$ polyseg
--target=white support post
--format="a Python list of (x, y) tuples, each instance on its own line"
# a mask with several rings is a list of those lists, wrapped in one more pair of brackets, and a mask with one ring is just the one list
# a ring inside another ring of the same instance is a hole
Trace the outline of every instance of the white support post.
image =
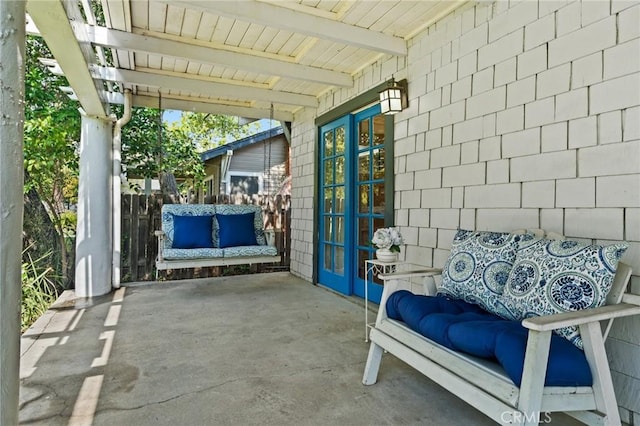
[(112, 209), (113, 213), (112, 226), (113, 233), (112, 242), (112, 260), (113, 264), (112, 269), (112, 286), (115, 288), (120, 288), (121, 280), (121, 206), (121, 173), (122, 127), (128, 123), (131, 117), (132, 110), (131, 105), (132, 94), (130, 89), (125, 89), (125, 99), (123, 116), (116, 121), (114, 130), (113, 141), (113, 150), (112, 157), (113, 161), (112, 180)]
[(92, 297), (110, 293), (112, 286), (112, 203), (111, 188), (112, 166), (111, 152), (113, 123), (110, 119), (93, 117), (82, 115), (82, 122), (80, 152), (80, 174), (79, 178), (76, 247), (75, 291), (78, 297)]
[(25, 43), (25, 1), (0, 1), (0, 83), (0, 183), (0, 244), (0, 425), (18, 425), (20, 346), (21, 257), (22, 245), (23, 203), (23, 135), (24, 113), (24, 65)]

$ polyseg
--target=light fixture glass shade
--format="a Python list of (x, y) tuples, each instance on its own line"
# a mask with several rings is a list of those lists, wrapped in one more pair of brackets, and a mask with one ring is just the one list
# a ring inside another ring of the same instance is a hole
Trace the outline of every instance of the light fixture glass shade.
[(386, 89), (379, 93), (380, 104), (381, 108), (381, 113), (388, 115), (395, 114), (402, 111), (402, 92), (401, 88), (395, 85), (395, 82), (393, 86)]

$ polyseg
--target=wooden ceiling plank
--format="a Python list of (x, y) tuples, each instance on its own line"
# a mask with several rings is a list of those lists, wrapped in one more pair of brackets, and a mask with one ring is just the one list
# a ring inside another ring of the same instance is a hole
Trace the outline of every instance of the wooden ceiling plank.
[(406, 5), (401, 2), (397, 4), (386, 13), (382, 17), (381, 15), (376, 22), (371, 25), (370, 29), (377, 31), (383, 31), (381, 32), (392, 33), (400, 36), (402, 35), (393, 30), (397, 28), (396, 23), (402, 20), (402, 18), (406, 13)]
[(250, 24), (249, 28), (248, 28), (238, 46), (245, 49), (253, 49), (263, 31), (264, 27), (254, 24)]
[(279, 31), (277, 35), (273, 38), (267, 47), (266, 51), (271, 53), (280, 54), (283, 45), (290, 39), (291, 33), (283, 31)]
[(203, 12), (199, 25), (198, 30), (194, 38), (198, 40), (206, 41), (207, 42), (211, 41), (214, 31), (217, 26), (218, 17), (216, 17), (210, 14), (204, 14)]
[(162, 61), (162, 56), (156, 55), (148, 55), (148, 64), (149, 68), (157, 69), (161, 69)]
[(182, 30), (180, 35), (187, 38), (196, 38), (200, 25), (202, 21), (202, 13), (200, 12), (187, 9), (184, 16), (184, 22), (182, 26)]
[(296, 11), (298, 11), (312, 15), (334, 20), (338, 19), (337, 18), (336, 14), (332, 13), (330, 9), (326, 9), (318, 8), (319, 1), (315, 0), (311, 2), (304, 1), (300, 3), (296, 3), (287, 1), (287, 2), (280, 0), (257, 0), (267, 3), (275, 4)]
[(108, 14), (110, 23), (113, 28), (121, 30), (126, 31), (126, 25), (124, 7), (122, 0), (107, 0), (106, 2), (108, 5)]
[(241, 41), (246, 33), (250, 25), (250, 23), (242, 21), (238, 21), (236, 20), (233, 25), (225, 41), (225, 45), (239, 46)]
[(178, 60), (175, 61), (174, 67), (174, 71), (180, 73), (185, 73), (187, 69), (188, 65), (188, 63), (187, 61), (178, 59)]
[(150, 1), (149, 6), (149, 29), (153, 31), (165, 32), (165, 26), (167, 9), (167, 5), (165, 4), (155, 2), (151, 3)]
[(418, 23), (416, 23), (412, 26), (410, 31), (406, 34), (406, 38), (411, 38), (418, 34), (424, 30), (429, 26), (443, 18), (453, 11), (467, 3), (467, 0), (458, 0), (453, 2), (447, 3), (442, 2), (437, 4), (432, 8), (432, 12), (430, 14), (430, 19), (424, 20)]
[(85, 57), (85, 53), (76, 38), (65, 9), (60, 1), (40, 1), (32, 0), (27, 3), (27, 10), (63, 71), (68, 81), (78, 98), (85, 113), (91, 116), (103, 117), (108, 115), (99, 93), (97, 85), (88, 70), (89, 59)]
[(279, 31), (278, 29), (267, 27), (262, 27), (262, 32), (252, 49), (258, 51), (266, 52), (266, 49), (269, 44), (271, 40)]
[(289, 31), (310, 35), (318, 38), (331, 40), (343, 44), (352, 45), (371, 50), (394, 55), (405, 56), (407, 52), (406, 42), (400, 38), (373, 31), (341, 22), (296, 11), (276, 5), (253, 0), (249, 1), (230, 2), (211, 0), (174, 0), (171, 4), (180, 4), (186, 7), (250, 22), (283, 29)]
[(170, 34), (181, 35), (184, 21), (185, 9), (181, 7), (175, 7), (171, 5), (168, 5), (167, 10), (166, 22), (165, 27), (165, 32)]
[(342, 21), (349, 25), (356, 25), (368, 12), (371, 8), (372, 4), (368, 2), (354, 2), (353, 6), (343, 15)]
[(198, 75), (203, 76), (211, 76), (211, 75), (213, 71), (216, 67), (213, 66), (209, 64), (205, 64), (201, 65)]
[(132, 63), (130, 60), (129, 55), (127, 51), (117, 50), (116, 49), (116, 54), (118, 66), (122, 68), (132, 69), (134, 68)]
[(367, 28), (371, 28), (380, 18), (380, 17), (384, 16), (400, 2), (393, 3), (388, 1), (386, 2), (377, 3), (375, 6), (369, 8), (368, 12), (365, 15), (357, 24), (361, 26)]
[(142, 28), (149, 29), (149, 25), (148, 2), (140, 0), (135, 0), (130, 3), (131, 5), (132, 27)]
[(145, 54), (136, 54), (136, 64), (139, 66), (147, 68), (149, 67), (148, 59), (149, 55)]
[(90, 41), (100, 46), (146, 53), (153, 55), (171, 56), (180, 59), (208, 64), (218, 64), (244, 70), (321, 83), (342, 87), (353, 87), (353, 79), (349, 74), (268, 58), (251, 56), (252, 55), (215, 49), (147, 36), (124, 32), (103, 27), (94, 27), (86, 25), (86, 29)]
[(211, 41), (221, 44), (225, 43), (227, 36), (233, 26), (234, 20), (223, 16), (219, 17), (215, 28), (213, 34)]
[(175, 67), (176, 59), (172, 57), (162, 57), (161, 65), (161, 69), (164, 70), (175, 72)]
[(312, 108), (316, 108), (318, 104), (317, 98), (313, 96), (294, 93), (282, 92), (266, 89), (213, 82), (208, 82), (204, 84), (199, 80), (158, 74), (104, 67), (92, 66), (90, 69), (92, 77), (106, 80), (138, 85), (168, 89), (182, 90), (192, 93), (197, 93), (214, 98), (219, 97), (228, 97), (232, 99), (244, 99), (274, 102)]

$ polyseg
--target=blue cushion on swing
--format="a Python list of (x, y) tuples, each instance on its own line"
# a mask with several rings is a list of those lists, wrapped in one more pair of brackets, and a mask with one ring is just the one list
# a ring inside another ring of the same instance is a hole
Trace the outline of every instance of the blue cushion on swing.
[(193, 216), (187, 215), (173, 215), (173, 243), (172, 248), (180, 249), (213, 248), (212, 231), (212, 225), (213, 215), (197, 215)]
[(232, 214), (224, 215), (220, 214), (216, 216), (219, 227), (219, 247), (222, 248), (242, 246), (248, 246), (257, 245), (254, 222), (255, 214), (252, 212), (244, 214)]

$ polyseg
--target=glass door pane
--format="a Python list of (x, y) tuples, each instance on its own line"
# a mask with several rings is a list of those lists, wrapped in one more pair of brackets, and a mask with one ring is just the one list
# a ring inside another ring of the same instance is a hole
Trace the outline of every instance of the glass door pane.
[[(356, 215), (356, 247), (357, 253), (354, 259), (358, 264), (358, 273), (354, 283), (354, 294), (364, 297), (364, 260), (375, 258), (374, 249), (370, 244), (374, 232), (377, 228), (384, 227), (385, 197), (385, 117), (379, 113), (379, 106), (376, 106), (355, 115), (355, 125), (358, 143), (357, 152), (357, 174), (355, 182), (357, 198)], [(368, 276), (369, 286), (369, 299), (377, 301), (381, 294), (381, 286), (374, 283), (379, 281), (376, 277)]]
[(351, 285), (349, 277), (351, 269), (351, 264), (346, 256), (350, 249), (349, 232), (350, 226), (348, 214), (349, 210), (346, 196), (349, 192), (348, 183), (348, 151), (349, 121), (347, 116), (322, 127), (320, 131), (320, 182), (321, 205), (319, 209), (320, 214), (319, 265), (318, 278), (320, 283), (345, 294), (351, 294)]

